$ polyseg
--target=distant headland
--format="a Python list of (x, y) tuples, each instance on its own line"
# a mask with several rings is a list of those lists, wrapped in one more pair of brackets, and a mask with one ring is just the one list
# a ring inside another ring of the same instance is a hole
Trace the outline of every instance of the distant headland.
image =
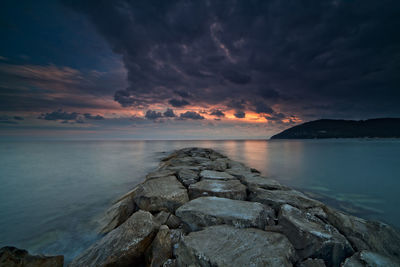
[(378, 119), (358, 120), (360, 121), (352, 120), (342, 120), (324, 119), (307, 122), (290, 128), (283, 131), (282, 132), (271, 137), (271, 139), (312, 139), (335, 138), (400, 138), (400, 118), (376, 118)]

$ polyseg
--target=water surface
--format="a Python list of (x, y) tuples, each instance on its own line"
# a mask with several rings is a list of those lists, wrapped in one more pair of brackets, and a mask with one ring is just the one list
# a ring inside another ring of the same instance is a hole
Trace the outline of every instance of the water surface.
[(330, 204), (347, 211), (366, 218), (380, 220), (399, 227), (400, 223), (399, 195), (400, 189), (400, 140), (337, 139), (333, 140), (214, 141), (60, 141), (38, 142), (0, 142), (0, 230), (0, 246), (11, 245), (27, 249), (33, 253), (64, 254), (67, 262), (92, 243), (97, 237), (96, 230), (98, 226), (96, 219), (109, 207), (111, 202), (143, 180), (146, 173), (157, 166), (160, 158), (168, 151), (189, 146), (209, 147), (217, 150), (236, 160), (258, 169), (265, 175), (278, 180), (283, 183), (319, 197)]

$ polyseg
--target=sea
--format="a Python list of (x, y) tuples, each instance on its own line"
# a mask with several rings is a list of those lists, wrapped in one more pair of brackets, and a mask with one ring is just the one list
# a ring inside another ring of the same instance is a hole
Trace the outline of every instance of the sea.
[(146, 173), (153, 170), (158, 166), (159, 160), (173, 150), (186, 147), (208, 147), (221, 152), (232, 159), (242, 162), (261, 171), (262, 175), (275, 179), (284, 184), (290, 186), (341, 210), (368, 219), (381, 221), (400, 228), (400, 139), (330, 139), (328, 140), (260, 140), (196, 141), (25, 141), (0, 141), (0, 247), (8, 245), (26, 249), (33, 254), (64, 255), (67, 263), (98, 239), (99, 220), (115, 200), (144, 180)]

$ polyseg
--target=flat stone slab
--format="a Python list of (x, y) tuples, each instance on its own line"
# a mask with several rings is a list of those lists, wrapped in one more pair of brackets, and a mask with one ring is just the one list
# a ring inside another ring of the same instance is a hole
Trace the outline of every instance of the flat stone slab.
[(201, 170), (200, 177), (203, 179), (221, 180), (228, 180), (237, 179), (228, 173), (217, 171), (209, 170), (203, 170), (202, 172)]
[(151, 179), (165, 177), (170, 176), (174, 176), (176, 172), (177, 171), (171, 170), (165, 169), (167, 170), (160, 170), (153, 172), (150, 173), (146, 175), (146, 179)]
[(177, 176), (178, 180), (187, 187), (192, 184), (196, 183), (200, 178), (199, 177), (198, 172), (188, 169), (182, 169), (178, 171)]
[(266, 177), (260, 176), (259, 175), (254, 173), (250, 173), (239, 178), (242, 183), (250, 187), (258, 187), (269, 190), (289, 190), (289, 188), (280, 184), (280, 183), (275, 180)]
[(178, 266), (271, 266), (273, 267), (292, 266), (295, 256), (295, 252), (292, 246), (288, 240), (284, 235), (278, 233), (268, 232), (253, 228), (241, 229), (226, 225), (208, 227), (201, 231), (191, 233), (182, 239), (176, 251), (176, 255)]
[(320, 258), (330, 263), (329, 266), (339, 266), (346, 258), (354, 253), (354, 252), (350, 244), (347, 240), (338, 230), (309, 213), (298, 209), (292, 206), (284, 204), (281, 208), (278, 218), (278, 223), (281, 227), (282, 233), (286, 235), (296, 249), (298, 254), (302, 259), (311, 258)]
[(246, 192), (246, 186), (245, 186), (237, 180), (214, 180), (204, 179), (197, 183), (189, 185), (189, 195), (190, 199), (197, 198), (203, 196), (213, 196), (232, 199), (239, 200), (245, 200), (247, 195)]
[(159, 225), (155, 220), (151, 213), (144, 211), (138, 211), (131, 216), (127, 221), (106, 235), (101, 239), (95, 243), (70, 263), (69, 267), (81, 266), (84, 267), (111, 266), (131, 266), (143, 262), (143, 256), (146, 249), (148, 248), (157, 232)]
[(236, 200), (214, 197), (200, 197), (189, 202), (180, 207), (176, 210), (176, 214), (193, 232), (204, 227), (221, 224), (229, 224), (239, 228), (254, 227), (263, 229), (265, 225), (271, 218), (265, 206), (259, 203)]
[(140, 209), (153, 212), (162, 211), (168, 211), (172, 213), (180, 206), (185, 203), (189, 200), (186, 188), (177, 180), (175, 176), (164, 177), (151, 179), (145, 181), (144, 183), (140, 184), (134, 198), (136, 204)]
[(266, 205), (270, 206), (276, 210), (278, 210), (281, 205), (287, 204), (301, 209), (305, 209), (317, 207), (321, 207), (324, 205), (320, 202), (312, 199), (308, 197), (302, 193), (298, 191), (292, 190), (268, 190), (256, 187), (249, 187), (250, 193), (249, 197), (251, 201), (262, 203)]
[(378, 267), (382, 266), (389, 267), (396, 267), (400, 266), (400, 262), (395, 262), (394, 260), (374, 252), (368, 251), (363, 250), (354, 254), (353, 256), (345, 260), (345, 261), (342, 266), (343, 267), (361, 267), (365, 266)]

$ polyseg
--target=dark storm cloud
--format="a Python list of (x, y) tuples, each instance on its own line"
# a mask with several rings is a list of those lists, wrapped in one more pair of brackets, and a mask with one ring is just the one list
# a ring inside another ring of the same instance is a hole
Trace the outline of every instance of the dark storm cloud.
[(173, 118), (171, 117), (176, 117), (176, 116), (173, 110), (169, 108), (163, 113), (164, 117), (168, 117)]
[(183, 107), (190, 104), (189, 102), (183, 99), (182, 100), (176, 99), (172, 99), (167, 102), (172, 105), (174, 107)]
[(145, 113), (145, 118), (151, 120), (155, 120), (163, 117), (163, 115), (159, 112), (151, 110), (147, 110), (146, 115)]
[(234, 115), (236, 118), (245, 118), (245, 112), (241, 111), (236, 111)]
[(217, 109), (213, 110), (212, 111), (210, 114), (211, 115), (219, 117), (224, 117), (225, 115), (221, 110)]
[(255, 106), (256, 110), (256, 113), (265, 113), (270, 114), (274, 112), (273, 109), (264, 103), (260, 102), (256, 102)]
[(204, 119), (204, 117), (198, 113), (197, 112), (189, 111), (184, 112), (186, 113), (181, 113), (180, 115), (180, 119), (187, 119), (200, 120)]
[[(290, 1), (270, 0), (246, 1), (84, 1), (64, 0), (67, 5), (87, 15), (99, 32), (107, 41), (116, 53), (121, 55), (128, 73), (129, 86), (124, 90), (115, 92), (115, 100), (125, 106), (143, 107), (152, 103), (166, 103), (173, 93), (185, 98), (177, 92), (188, 90), (191, 96), (191, 103), (228, 105), (238, 99), (243, 99), (242, 107), (232, 108), (242, 112), (246, 109), (257, 110), (257, 102), (261, 97), (269, 108), (277, 105), (285, 112), (324, 114), (328, 112), (334, 117), (350, 113), (355, 116), (400, 115), (400, 77), (399, 73), (400, 59), (400, 21), (399, 16), (400, 2), (396, 0), (377, 0)], [(329, 106), (329, 110), (318, 108), (318, 106)]]
[(191, 96), (189, 92), (185, 91), (175, 90), (174, 93), (182, 97), (183, 98), (189, 98)]
[(51, 121), (61, 121), (61, 123), (70, 123), (68, 122), (84, 123), (86, 118), (87, 121), (88, 120), (103, 120), (104, 118), (103, 116), (97, 115), (93, 115), (89, 113), (81, 114), (77, 112), (70, 112), (64, 111), (61, 109), (55, 111), (47, 113), (43, 113), (37, 118), (40, 119)]

